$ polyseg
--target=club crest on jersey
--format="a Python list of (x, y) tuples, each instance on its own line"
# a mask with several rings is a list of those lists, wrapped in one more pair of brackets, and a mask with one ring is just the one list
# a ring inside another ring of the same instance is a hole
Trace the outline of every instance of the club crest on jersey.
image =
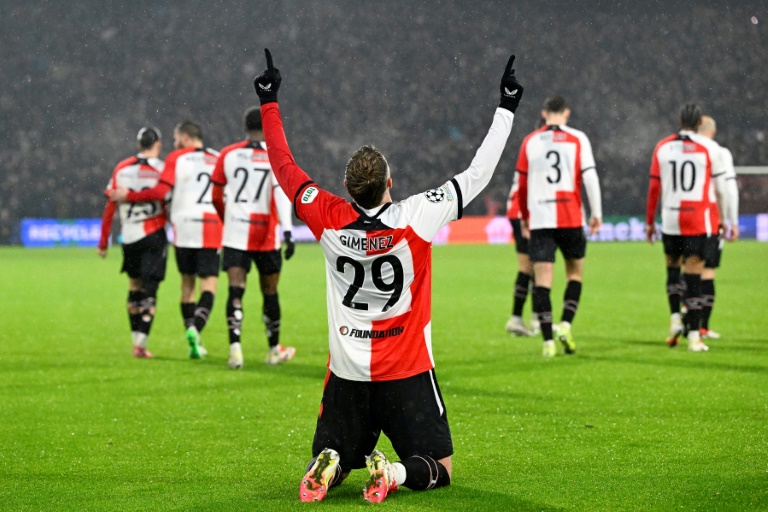
[(431, 202), (435, 203), (439, 203), (445, 199), (446, 193), (442, 187), (438, 189), (432, 189), (424, 192), (425, 197)]
[(319, 191), (316, 187), (308, 187), (302, 195), (301, 200), (301, 204), (309, 204), (313, 202), (317, 196)]

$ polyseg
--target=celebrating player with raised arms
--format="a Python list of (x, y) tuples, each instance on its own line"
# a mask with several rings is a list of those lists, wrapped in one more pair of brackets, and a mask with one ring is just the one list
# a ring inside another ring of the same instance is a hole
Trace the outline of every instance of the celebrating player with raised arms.
[[(728, 173), (719, 147), (712, 139), (696, 133), (702, 118), (700, 109), (693, 103), (682, 106), (679, 119), (680, 131), (663, 139), (657, 144), (652, 157), (646, 215), (646, 236), (651, 244), (657, 236), (654, 214), (661, 199), (662, 235), (667, 271), (667, 291), (671, 315), (669, 336), (666, 342), (668, 346), (675, 347), (686, 328), (688, 332), (688, 350), (696, 352), (708, 351), (708, 347), (701, 341), (701, 275), (704, 269), (706, 256), (718, 242), (712, 235), (717, 234), (721, 226), (718, 210), (726, 213), (726, 201)], [(684, 272), (684, 300), (687, 307), (686, 326), (682, 323), (680, 313), (680, 279), (681, 265)]]
[[(211, 176), (219, 153), (204, 146), (201, 128), (195, 122), (185, 121), (176, 126), (174, 132), (174, 151), (167, 156), (164, 170), (157, 185), (153, 188), (139, 191), (131, 191), (121, 188), (113, 192), (110, 197), (117, 201), (137, 202), (164, 199), (171, 196), (170, 218), (174, 231), (174, 241), (177, 265), (181, 276), (181, 310), (185, 325), (190, 358), (199, 359), (207, 353), (200, 340), (200, 333), (206, 324), (213, 305), (219, 269), (219, 253), (221, 246), (222, 224), (212, 203), (212, 187)], [(195, 301), (197, 277), (199, 278), (201, 294), (196, 305)]]
[[(446, 412), (435, 375), (431, 343), (431, 240), (444, 225), (461, 217), (464, 207), (483, 190), (490, 180), (507, 141), (523, 89), (514, 76), (511, 56), (501, 80), (501, 100), (489, 131), (468, 169), (435, 188), (394, 203), (389, 192), (393, 183), (388, 162), (379, 151), (368, 145), (357, 150), (347, 163), (344, 183), (353, 203), (322, 189), (297, 165), (288, 146), (276, 97), (282, 79), (267, 49), (267, 69), (253, 82), (261, 102), (262, 119), (269, 159), (278, 182), (294, 204), (295, 211), (320, 242), (326, 261), (327, 299), (330, 355), (326, 380), (312, 448), (312, 457), (300, 486), (301, 501), (321, 501), (331, 486), (341, 483), (351, 470), (367, 466), (370, 476), (363, 493), (365, 500), (379, 502), (399, 486), (422, 490), (450, 485), (453, 447)], [(375, 448), (381, 432), (387, 435), (401, 461), (392, 463)]]
[(295, 354), (294, 347), (283, 347), (279, 341), (281, 314), (277, 288), (282, 264), (280, 230), (281, 226), (286, 244), (285, 258), (290, 260), (296, 248), (292, 240), (292, 205), (276, 181), (270, 165), (263, 137), (260, 109), (255, 107), (246, 111), (244, 123), (248, 139), (223, 148), (213, 173), (213, 203), (224, 224), (223, 245), (223, 269), (228, 273), (229, 289), (226, 312), (229, 334), (230, 349), (229, 366), (234, 369), (242, 368), (241, 328), (244, 317), (242, 301), (252, 260), (257, 268), (263, 300), (262, 318), (265, 323), (269, 348), (265, 363), (274, 365), (290, 360)]
[[(147, 349), (147, 341), (155, 313), (157, 288), (165, 275), (167, 250), (166, 219), (165, 207), (160, 200), (119, 205), (123, 256), (122, 272), (126, 272), (129, 278), (128, 308), (133, 346), (133, 355), (138, 358), (151, 358), (152, 354)], [(137, 134), (138, 154), (122, 161), (116, 166), (106, 191), (107, 196), (119, 187), (137, 191), (155, 186), (163, 169), (163, 162), (159, 158), (161, 147), (160, 131), (152, 127), (144, 127)], [(107, 256), (109, 237), (114, 213), (118, 208), (117, 203), (110, 199), (107, 204), (103, 215), (98, 253), (102, 258)]]
[[(582, 183), (586, 191), (591, 212), (589, 227), (591, 235), (599, 232), (602, 220), (602, 211), (600, 187), (591, 145), (585, 133), (565, 125), (571, 114), (563, 96), (554, 96), (546, 100), (541, 114), (546, 124), (528, 135), (523, 141), (518, 158), (519, 196), (523, 232), (530, 235), (528, 250), (534, 273), (533, 306), (541, 327), (544, 357), (556, 356), (555, 330), (566, 354), (573, 354), (576, 348), (571, 328), (578, 307), (582, 289), (583, 268), (586, 251), (585, 223), (581, 191)], [(553, 330), (550, 292), (553, 281), (553, 267), (557, 247), (564, 256), (567, 281), (560, 324)]]

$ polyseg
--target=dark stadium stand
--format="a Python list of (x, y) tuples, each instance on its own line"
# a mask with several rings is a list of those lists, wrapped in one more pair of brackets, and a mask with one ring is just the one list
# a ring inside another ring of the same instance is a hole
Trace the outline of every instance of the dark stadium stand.
[[(2, 9), (0, 39), (4, 54), (0, 95), (0, 243), (18, 242), (18, 222), (25, 217), (98, 217), (104, 205), (102, 191), (116, 162), (132, 152), (136, 130), (146, 122), (159, 126), (165, 135), (164, 154), (171, 149), (173, 124), (187, 117), (202, 125), (208, 145), (219, 148), (239, 138), (242, 111), (257, 102), (250, 80), (264, 65), (262, 48), (269, 46), (284, 77), (280, 98), (288, 134), (298, 162), (321, 184), (340, 194), (346, 158), (361, 144), (374, 143), (398, 170), (393, 197), (402, 197), (442, 183), (469, 163), (497, 104), (498, 70), (511, 50), (517, 54), (518, 76), (527, 88), (506, 153), (488, 190), (489, 200), (475, 202), (467, 213), (484, 214), (487, 206), (504, 204), (522, 137), (535, 126), (544, 97), (557, 92), (569, 99), (573, 112), (571, 124), (587, 133), (594, 145), (606, 214), (634, 214), (643, 212), (649, 164), (655, 142), (675, 129), (675, 116), (681, 102), (694, 100), (719, 123), (718, 141), (732, 150), (736, 165), (768, 165), (768, 40), (763, 23), (753, 24), (750, 16), (765, 10), (762, 2), (750, 0), (728, 7), (692, 7), (672, 2), (488, 1), (371, 2), (351, 0), (325, 2), (133, 1), (89, 1), (76, 2), (31, 2)], [(754, 179), (742, 191), (742, 212), (766, 211), (768, 178)]]

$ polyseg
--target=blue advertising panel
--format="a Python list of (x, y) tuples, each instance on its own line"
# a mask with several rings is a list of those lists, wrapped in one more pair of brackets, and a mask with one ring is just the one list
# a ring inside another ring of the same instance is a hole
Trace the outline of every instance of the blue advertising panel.
[(79, 246), (84, 247), (96, 247), (100, 239), (101, 229), (101, 219), (28, 219), (21, 220), (21, 240), (23, 245), (27, 247)]

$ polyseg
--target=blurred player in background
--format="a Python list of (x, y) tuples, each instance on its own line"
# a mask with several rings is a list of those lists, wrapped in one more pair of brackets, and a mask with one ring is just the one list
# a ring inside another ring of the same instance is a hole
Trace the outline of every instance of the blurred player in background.
[(680, 314), (680, 274), (682, 265), (684, 302), (687, 308), (688, 350), (696, 352), (708, 351), (708, 347), (701, 341), (701, 275), (704, 269), (706, 257), (718, 243), (717, 234), (720, 227), (719, 210), (725, 212), (726, 179), (728, 175), (719, 146), (712, 140), (695, 132), (702, 122), (701, 110), (691, 103), (682, 106), (679, 119), (680, 131), (661, 140), (656, 146), (652, 158), (646, 216), (646, 238), (652, 244), (657, 237), (654, 214), (661, 198), (662, 234), (667, 270), (667, 293), (671, 313), (670, 334), (665, 343), (674, 348), (685, 329)]
[[(541, 114), (546, 124), (528, 135), (523, 141), (518, 158), (517, 171), (519, 178), (519, 199), (522, 218), (521, 225), (524, 236), (529, 237), (529, 257), (533, 267), (534, 280), (533, 297), (534, 311), (538, 316), (544, 341), (542, 354), (546, 357), (555, 357), (554, 330), (567, 355), (575, 353), (576, 347), (571, 328), (578, 306), (582, 289), (583, 266), (586, 249), (585, 223), (581, 193), (582, 182), (587, 193), (591, 214), (588, 231), (593, 235), (599, 231), (602, 221), (601, 193), (590, 141), (584, 133), (566, 125), (571, 113), (563, 96), (552, 96), (545, 101)], [(551, 299), (550, 295), (553, 279), (553, 267), (557, 247), (564, 256), (567, 281), (560, 325), (553, 329)]]
[[(219, 257), (222, 234), (222, 224), (212, 203), (212, 185), (211, 176), (219, 153), (204, 146), (202, 132), (198, 124), (190, 121), (183, 121), (174, 128), (174, 151), (167, 156), (164, 170), (157, 185), (146, 190), (130, 192), (121, 187), (110, 195), (113, 200), (134, 202), (163, 200), (171, 194), (170, 218), (174, 231), (174, 242), (177, 265), (181, 276), (181, 310), (185, 325), (190, 358), (198, 359), (206, 355), (207, 351), (201, 343), (200, 334), (206, 324), (214, 302), (220, 262)], [(195, 303), (197, 277), (200, 284), (200, 299)]]
[[(149, 334), (156, 310), (156, 297), (159, 284), (165, 277), (167, 251), (166, 212), (162, 201), (155, 200), (137, 203), (119, 205), (122, 241), (123, 263), (121, 271), (129, 276), (129, 290), (127, 303), (133, 346), (133, 355), (138, 358), (151, 358), (152, 354), (146, 348)], [(163, 169), (163, 161), (159, 159), (161, 148), (161, 132), (154, 127), (144, 127), (137, 133), (138, 154), (122, 161), (116, 166), (106, 190), (106, 195), (120, 187), (132, 190), (141, 190), (155, 186)], [(100, 240), (97, 253), (103, 258), (107, 255), (113, 216), (118, 206), (111, 198), (106, 205), (102, 220)]]
[[(708, 327), (715, 300), (715, 284), (716, 270), (720, 265), (724, 241), (735, 241), (739, 235), (738, 217), (739, 199), (736, 175), (733, 164), (733, 157), (730, 150), (718, 144), (726, 174), (726, 212), (720, 211), (722, 221), (727, 221), (726, 232), (711, 235), (717, 239), (716, 245), (712, 240), (708, 245), (709, 251), (705, 259), (705, 265), (701, 278), (702, 313), (700, 330), (702, 339), (719, 339), (721, 335)], [(709, 116), (702, 116), (702, 120), (697, 132), (713, 141), (717, 130), (715, 120)]]
[[(367, 466), (370, 476), (362, 495), (367, 501), (380, 502), (401, 485), (420, 491), (450, 485), (453, 445), (444, 405), (435, 376), (431, 345), (431, 240), (445, 224), (462, 217), (463, 208), (482, 191), (489, 182), (505, 146), (523, 89), (515, 78), (511, 57), (501, 81), (501, 100), (490, 129), (469, 168), (436, 188), (394, 203), (389, 192), (393, 184), (386, 158), (372, 146), (362, 146), (348, 161), (344, 182), (353, 203), (320, 189), (295, 162), (285, 137), (277, 99), (280, 77), (267, 50), (267, 70), (257, 77), (254, 84), (260, 99), (269, 160), (281, 186), (293, 201), (297, 216), (305, 222), (321, 244), (326, 260), (327, 299), (330, 358), (312, 450), (314, 456), (300, 485), (301, 501), (321, 501), (330, 487), (340, 483), (352, 469)], [(402, 461), (391, 463), (375, 447), (383, 430)]]
[(528, 239), (523, 236), (521, 227), (519, 201), (519, 176), (515, 171), (512, 185), (507, 203), (507, 216), (512, 226), (518, 265), (518, 270), (514, 289), (512, 314), (505, 326), (508, 333), (520, 336), (534, 336), (539, 333), (540, 327), (535, 312), (532, 316), (530, 329), (524, 322), (522, 318), (523, 308), (527, 298), (532, 280), (533, 269), (528, 254)]
[(294, 255), (295, 247), (292, 238), (292, 204), (277, 183), (269, 163), (262, 127), (260, 108), (255, 107), (246, 112), (244, 122), (247, 139), (222, 149), (213, 173), (213, 203), (224, 224), (223, 245), (223, 269), (228, 273), (229, 291), (226, 310), (230, 347), (229, 366), (234, 369), (242, 368), (241, 328), (244, 315), (242, 301), (246, 286), (246, 279), (253, 261), (259, 273), (259, 283), (263, 299), (262, 318), (265, 324), (269, 348), (265, 363), (274, 365), (290, 360), (295, 354), (294, 347), (283, 347), (279, 342), (281, 314), (277, 288), (282, 264), (280, 231), (281, 227), (286, 245), (285, 255), (286, 261)]

